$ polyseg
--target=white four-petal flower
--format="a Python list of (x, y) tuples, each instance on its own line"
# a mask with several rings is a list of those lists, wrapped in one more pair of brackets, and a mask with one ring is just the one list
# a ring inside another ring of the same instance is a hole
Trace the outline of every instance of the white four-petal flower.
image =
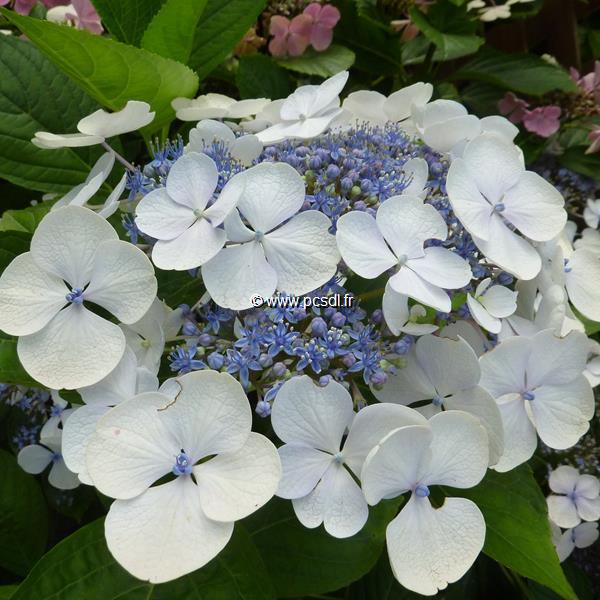
[[(331, 222), (327, 216), (314, 209), (297, 214), (305, 201), (305, 183), (295, 169), (284, 163), (262, 163), (232, 177), (228, 184), (230, 197), (235, 197), (237, 208), (225, 219), (225, 230), (228, 241), (233, 242), (202, 266), (202, 276), (209, 294), (222, 307), (240, 310), (252, 308), (252, 297), (257, 294), (266, 299), (277, 290), (296, 295), (300, 295), (312, 291), (327, 282), (336, 273), (339, 256), (334, 236), (328, 232)], [(241, 216), (246, 219), (248, 226), (242, 221)]]
[[(409, 425), (426, 425), (426, 419), (412, 409), (395, 405), (371, 405), (354, 414), (351, 394), (340, 384), (332, 380), (324, 387), (318, 387), (307, 375), (289, 379), (281, 388), (273, 404), (271, 422), (276, 435), (285, 443), (279, 450), (283, 472), (277, 495), (292, 500), (295, 512), (302, 525), (313, 529), (323, 523), (326, 531), (334, 537), (343, 538), (352, 536), (362, 529), (368, 517), (368, 506), (360, 487), (353, 477), (359, 477), (364, 460), (371, 449), (393, 429)], [(342, 447), (342, 439), (348, 429), (348, 435)]]
[(447, 236), (447, 225), (437, 210), (417, 196), (402, 195), (389, 198), (382, 203), (375, 218), (365, 212), (351, 211), (338, 219), (336, 237), (342, 257), (348, 266), (361, 277), (373, 280), (387, 270), (395, 267), (398, 271), (389, 278), (389, 285), (394, 291), (445, 312), (449, 312), (451, 308), (450, 298), (444, 289), (456, 289), (464, 286), (470, 281), (472, 274), (468, 263), (457, 254), (445, 248), (436, 246), (424, 248), (423, 243), (429, 239), (445, 240)]
[(597, 477), (586, 474), (581, 474), (573, 467), (563, 465), (554, 470), (549, 476), (549, 487), (554, 493), (547, 497), (548, 510), (549, 518), (562, 528), (572, 528), (576, 526), (582, 521), (597, 521), (600, 517), (600, 481)]
[(521, 279), (532, 279), (540, 272), (541, 260), (536, 250), (530, 243), (513, 231), (514, 226), (525, 236), (537, 242), (550, 240), (561, 232), (567, 219), (563, 198), (555, 188), (536, 173), (525, 170), (522, 157), (515, 146), (502, 136), (492, 133), (487, 133), (479, 136), (467, 144), (463, 157), (453, 161), (448, 172), (447, 185), (448, 198), (457, 217), (472, 236), (475, 243), (487, 259)]
[(150, 111), (150, 105), (145, 102), (135, 101), (128, 101), (125, 107), (120, 111), (109, 113), (101, 109), (81, 119), (77, 126), (79, 133), (69, 134), (55, 134), (41, 131), (36, 133), (31, 143), (43, 149), (53, 149), (67, 147), (80, 147), (101, 144), (108, 138), (143, 128), (154, 120), (155, 112)]
[[(247, 516), (265, 504), (275, 494), (281, 475), (281, 465), (276, 449), (268, 439), (251, 431), (251, 410), (241, 385), (231, 375), (208, 371), (198, 371), (178, 378), (181, 390), (175, 399), (160, 393), (145, 393), (121, 403), (101, 418), (87, 448), (87, 469), (92, 481), (99, 491), (116, 499), (110, 508), (104, 525), (108, 548), (118, 562), (134, 576), (155, 583), (169, 581), (200, 568), (213, 558), (226, 546), (233, 532), (234, 522)], [(166, 483), (153, 485), (169, 473), (175, 476)]]
[(276, 143), (287, 139), (311, 139), (323, 133), (342, 112), (339, 96), (347, 81), (349, 75), (348, 71), (343, 71), (326, 80), (319, 85), (306, 85), (298, 88), (279, 106), (278, 122), (256, 134), (259, 140), (266, 144)]
[(467, 293), (467, 303), (472, 317), (479, 325), (491, 333), (498, 334), (502, 328), (501, 319), (511, 316), (515, 311), (517, 307), (516, 299), (518, 293), (512, 291), (506, 287), (501, 285), (491, 285), (491, 278), (486, 278), (479, 283), (475, 291), (474, 296)]
[(219, 227), (235, 205), (237, 197), (232, 191), (235, 177), (224, 188), (216, 201), (210, 204), (220, 176), (213, 160), (205, 154), (190, 152), (177, 160), (168, 174), (165, 187), (154, 190), (142, 198), (136, 209), (136, 224), (142, 232), (158, 240), (154, 245), (152, 252), (152, 259), (156, 267), (167, 270), (188, 270), (200, 266), (216, 255), (226, 242), (226, 232)]
[(458, 488), (469, 488), (478, 484), (485, 475), (489, 459), (487, 434), (477, 419), (461, 411), (448, 411), (433, 416), (426, 425), (401, 427), (388, 434), (367, 456), (361, 474), (363, 490), (369, 504), (374, 505), (384, 498), (392, 498), (411, 491), (409, 500), (387, 527), (386, 534), (388, 555), (394, 575), (403, 586), (420, 594), (433, 595), (464, 575), (476, 559), (483, 546), (486, 528), (483, 516), (477, 505), (468, 499), (447, 497), (441, 507), (434, 508), (429, 499), (431, 485), (443, 485)]
[(552, 540), (557, 552), (560, 561), (562, 562), (568, 558), (575, 548), (585, 548), (590, 546), (596, 542), (599, 538), (598, 523), (586, 522), (561, 532), (561, 528), (550, 520), (550, 524), (552, 535)]
[(193, 99), (183, 98), (175, 98), (171, 104), (176, 113), (177, 118), (183, 121), (200, 121), (204, 119), (213, 119), (222, 118), (235, 119), (246, 118), (256, 114), (269, 104), (270, 100), (265, 98), (249, 99), (237, 101), (234, 99), (225, 95), (214, 93), (209, 93)]
[(502, 417), (492, 396), (480, 386), (481, 370), (477, 357), (468, 343), (461, 338), (456, 341), (427, 334), (414, 344), (406, 357), (406, 366), (397, 370), (395, 375), (390, 374), (381, 389), (373, 389), (374, 396), (382, 402), (391, 402), (407, 405), (430, 399), (431, 404), (421, 405), (417, 410), (429, 418), (443, 409), (465, 411), (478, 418), (487, 431), (490, 445), (489, 456), (491, 466), (499, 460), (504, 448)]
[(481, 385), (492, 394), (499, 406), (504, 426), (504, 454), (494, 468), (499, 471), (505, 472), (528, 460), (533, 454), (537, 445), (537, 433), (547, 446), (557, 449), (564, 449), (574, 445), (587, 430), (594, 411), (593, 390), (583, 374), (586, 365), (588, 346), (586, 335), (573, 331), (564, 338), (557, 338), (551, 330), (544, 330), (530, 338), (514, 337), (507, 339), (480, 358), (482, 374)]
[(96, 383), (114, 369), (125, 351), (125, 336), (118, 326), (88, 310), (85, 303), (92, 302), (107, 310), (124, 323), (133, 323), (144, 315), (156, 296), (157, 284), (152, 265), (143, 252), (131, 244), (119, 240), (116, 232), (106, 220), (85, 207), (67, 206), (46, 215), (37, 228), (32, 238), (30, 251), (16, 257), (0, 276), (0, 329), (11, 335), (19, 336), (17, 351), (22, 364), (29, 374), (42, 384), (54, 389), (71, 389)]

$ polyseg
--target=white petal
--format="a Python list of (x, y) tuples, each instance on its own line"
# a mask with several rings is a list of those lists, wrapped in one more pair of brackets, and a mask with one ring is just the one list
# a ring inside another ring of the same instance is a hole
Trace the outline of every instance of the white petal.
[(431, 455), (429, 463), (421, 463), (420, 480), (426, 485), (436, 484), (460, 488), (467, 488), (476, 486), (485, 475), (489, 461), (489, 450), (487, 434), (479, 419), (465, 412), (450, 410), (435, 415), (428, 421), (434, 435), (430, 445)]
[(372, 388), (373, 393), (380, 402), (391, 402), (406, 405), (423, 400), (432, 399), (436, 394), (435, 388), (427, 373), (417, 358), (416, 349), (412, 347), (406, 357), (406, 363), (404, 367), (397, 369), (396, 374), (389, 374), (388, 379), (381, 389)]
[(269, 233), (264, 237), (263, 246), (268, 263), (274, 268), (277, 274), (277, 288), (288, 293), (299, 295), (312, 291), (325, 283), (335, 275), (340, 257), (337, 249), (336, 238), (327, 231), (331, 225), (329, 218), (319, 211), (310, 210), (297, 215), (281, 227)]
[(178, 440), (172, 436), (162, 416), (168, 412), (164, 408), (173, 402), (164, 395), (156, 393), (146, 393), (135, 397), (120, 404), (104, 415), (98, 422), (95, 434), (89, 438), (86, 453), (86, 464), (89, 475), (94, 484), (103, 494), (120, 499), (134, 498), (143, 492), (153, 483), (171, 471), (176, 457), (182, 448)]
[(487, 340), (479, 328), (476, 327), (472, 322), (461, 320), (444, 327), (440, 333), (440, 336), (456, 340), (462, 338), (467, 341), (478, 357), (481, 357), (486, 351)]
[(360, 410), (354, 419), (347, 438), (344, 444), (343, 453), (344, 460), (353, 473), (359, 476), (366, 458), (370, 451), (386, 436), (394, 429), (411, 425), (427, 426), (427, 419), (415, 410), (401, 405), (384, 403), (371, 405)]
[(337, 463), (333, 462), (315, 489), (307, 496), (292, 501), (296, 515), (302, 524), (309, 528), (315, 528), (323, 522), (326, 531), (335, 538), (345, 538), (353, 536), (362, 529), (368, 518), (368, 508), (367, 503), (360, 488), (343, 466)]
[(189, 137), (190, 144), (188, 149), (193, 152), (203, 152), (206, 148), (210, 148), (213, 143), (219, 141), (225, 143), (226, 147), (230, 147), (235, 140), (235, 135), (229, 127), (221, 122), (210, 119), (201, 120), (190, 132)]
[(114, 165), (116, 155), (112, 152), (105, 152), (95, 163), (83, 184), (78, 185), (65, 195), (56, 203), (52, 206), (51, 210), (55, 210), (56, 208), (70, 204), (83, 205), (94, 196), (108, 177)]
[(339, 383), (331, 381), (324, 387), (317, 386), (309, 376), (303, 375), (288, 380), (280, 389), (272, 406), (271, 422), (276, 435), (285, 443), (305, 445), (335, 454), (339, 451), (343, 434), (350, 425), (354, 416), (352, 399), (348, 391)]
[(61, 490), (69, 490), (74, 489), (80, 485), (80, 482), (76, 474), (69, 470), (66, 466), (64, 460), (60, 459), (54, 462), (49, 473), (48, 482), (54, 487)]
[(423, 105), (430, 101), (433, 91), (433, 86), (428, 83), (418, 82), (414, 84), (403, 88), (391, 94), (384, 103), (383, 109), (389, 120), (394, 121), (401, 121), (407, 118), (411, 115), (411, 108), (413, 104), (419, 105)]
[(581, 520), (577, 513), (576, 507), (573, 501), (569, 498), (565, 496), (551, 495), (547, 497), (548, 515), (551, 520), (562, 528), (572, 528), (579, 524)]
[(35, 146), (45, 149), (54, 149), (68, 147), (85, 147), (99, 144), (104, 141), (104, 137), (95, 135), (88, 135), (79, 133), (69, 134), (56, 134), (40, 131), (35, 133), (35, 137), (31, 141)]
[(429, 455), (429, 446), (433, 437), (432, 429), (428, 426), (410, 426), (402, 427), (393, 431), (380, 441), (378, 445), (372, 449), (365, 461), (360, 477), (365, 498), (370, 505), (374, 505), (383, 499), (397, 497), (413, 487), (418, 481), (421, 464)]
[(567, 214), (563, 207), (564, 201), (560, 192), (538, 174), (527, 170), (521, 176), (516, 185), (506, 191), (502, 200), (506, 208), (503, 214), (507, 220), (517, 227), (522, 234), (535, 241), (547, 241), (557, 236), (563, 229), (567, 220)]
[[(449, 312), (451, 309), (451, 302), (447, 293), (442, 289), (432, 284), (420, 277), (417, 273), (406, 266), (404, 266), (394, 275), (389, 280), (390, 286), (398, 293), (406, 295), (413, 298), (419, 302), (432, 307), (443, 312)], [(410, 262), (415, 263), (417, 260)]]
[(482, 328), (492, 333), (496, 334), (500, 333), (502, 326), (501, 320), (491, 315), (483, 305), (469, 294), (467, 294), (467, 304), (472, 317)]
[(397, 293), (387, 282), (382, 300), (382, 308), (385, 321), (392, 334), (399, 335), (404, 325), (406, 325), (410, 315), (408, 305), (408, 296)]
[(573, 492), (575, 488), (580, 475), (579, 474), (578, 470), (570, 466), (562, 465), (550, 473), (548, 484), (551, 490), (557, 493), (564, 494), (569, 494)]
[(264, 144), (274, 144), (289, 139), (311, 139), (320, 135), (327, 130), (334, 120), (342, 114), (342, 110), (339, 109), (318, 117), (309, 118), (303, 121), (291, 121), (283, 123), (278, 123), (256, 134), (258, 139)]
[(86, 404), (105, 407), (114, 406), (136, 395), (137, 372), (136, 371), (138, 365), (135, 353), (130, 347), (127, 347), (121, 359), (115, 369), (111, 371), (108, 375), (96, 384), (78, 389), (79, 393)]
[(47, 214), (34, 232), (31, 243), (31, 256), (40, 268), (62, 278), (72, 286), (82, 288), (89, 282), (96, 252), (100, 243), (107, 240), (118, 240), (118, 235), (109, 223), (89, 209), (75, 206), (67, 206)]
[(161, 240), (167, 240), (175, 238), (180, 235), (197, 220), (192, 208), (178, 203), (172, 199), (164, 188), (159, 188), (144, 196), (136, 207), (136, 216), (135, 223), (142, 232), (154, 238)]
[(145, 102), (135, 101), (128, 101), (125, 107), (120, 111), (109, 113), (101, 109), (80, 120), (76, 128), (81, 132), (88, 135), (95, 135), (106, 138), (140, 129), (146, 126), (154, 119), (155, 113), (150, 111), (150, 105)]
[(256, 135), (246, 135), (236, 139), (231, 149), (231, 156), (245, 166), (250, 166), (261, 154), (263, 149), (263, 145)]
[(529, 339), (513, 337), (502, 342), (491, 351), (483, 355), (480, 359), (480, 363), (482, 371), (481, 385), (497, 399), (504, 395), (523, 391), (525, 384), (525, 371), (528, 359), (532, 351), (533, 345)]
[(410, 259), (406, 264), (407, 267), (414, 271), (424, 280), (438, 287), (449, 289), (457, 289), (463, 287), (468, 284), (472, 277), (472, 273), (469, 264), (461, 257), (457, 254), (445, 248), (435, 246), (424, 249), (425, 254), (422, 258)]
[(419, 339), (416, 344), (416, 358), (440, 396), (446, 396), (473, 387), (479, 383), (481, 373), (479, 363), (475, 354), (471, 347), (463, 340), (456, 341), (436, 336), (428, 335)]
[(586, 521), (597, 521), (600, 517), (600, 497), (596, 496), (595, 498), (591, 499), (582, 497), (578, 497), (576, 501), (577, 509), (579, 516)]
[(481, 128), (484, 133), (495, 133), (500, 135), (512, 142), (519, 132), (518, 128), (506, 118), (498, 115), (491, 115), (480, 119)]
[(237, 310), (252, 308), (252, 298), (256, 295), (260, 295), (263, 299), (272, 296), (277, 286), (277, 272), (267, 263), (262, 246), (258, 242), (254, 241), (236, 246), (231, 246), (223, 249), (213, 258), (202, 266), (202, 277), (205, 285), (214, 301), (222, 307)]
[(579, 475), (575, 488), (578, 496), (590, 499), (594, 499), (600, 495), (600, 480), (594, 476), (585, 474), (580, 476)]
[(40, 330), (50, 321), (67, 302), (66, 295), (69, 291), (62, 280), (54, 275), (41, 270), (34, 261), (29, 251), (16, 257), (6, 268), (0, 277), (0, 329), (11, 335), (27, 335)]
[(152, 252), (152, 260), (157, 267), (164, 270), (177, 270), (181, 271), (193, 269), (202, 265), (215, 256), (224, 246), (226, 239), (225, 231), (213, 227), (208, 220), (201, 218), (176, 238), (168, 240), (159, 240), (154, 246)]
[(488, 242), (472, 233), (474, 242), (488, 260), (520, 279), (527, 280), (534, 278), (539, 272), (541, 268), (541, 260), (538, 253), (531, 244), (512, 231), (502, 222), (500, 218), (495, 215), (490, 219), (489, 236)]
[(369, 214), (359, 211), (352, 211), (339, 218), (337, 222), (336, 240), (343, 259), (350, 268), (363, 278), (373, 279), (397, 263), (397, 260), (388, 247), (380, 231), (374, 218)]
[(587, 379), (582, 375), (569, 384), (541, 386), (535, 390), (535, 399), (525, 404), (539, 435), (546, 445), (552, 448), (562, 450), (573, 446), (589, 428), (589, 420), (593, 417), (594, 409), (593, 391)]
[(244, 184), (237, 206), (239, 210), (248, 221), (254, 230), (265, 234), (298, 212), (305, 200), (305, 182), (295, 169), (286, 163), (262, 163), (245, 171), (240, 177)]
[(245, 445), (236, 452), (221, 454), (195, 467), (193, 471), (200, 495), (200, 503), (203, 511), (208, 518), (221, 522), (228, 522), (242, 519), (254, 512), (267, 503), (276, 492), (281, 476), (281, 463), (275, 446), (265, 437), (256, 433), (250, 433)]
[(484, 295), (479, 298), (479, 301), (484, 307), (490, 315), (499, 318), (505, 318), (513, 314), (516, 309), (516, 303), (517, 293), (501, 285), (493, 285), (487, 289)]
[(383, 112), (383, 107), (386, 100), (385, 96), (375, 91), (362, 90), (350, 93), (344, 100), (342, 107), (351, 113), (351, 118), (360, 122), (366, 122), (381, 125), (385, 124), (387, 119)]
[(481, 127), (478, 118), (473, 115), (465, 115), (426, 127), (423, 134), (423, 141), (428, 145), (439, 152), (450, 152), (454, 146), (463, 140), (472, 138), (478, 135)]
[(227, 117), (234, 119), (244, 118), (255, 115), (265, 108), (271, 101), (266, 98), (254, 98), (252, 99), (248, 99), (237, 101), (228, 107)]
[(595, 543), (599, 536), (598, 527), (598, 523), (582, 523), (574, 529), (575, 545), (578, 548), (585, 548), (590, 546)]
[(467, 412), (478, 418), (487, 431), (489, 444), (489, 465), (493, 467), (499, 460), (504, 451), (504, 432), (502, 419), (499, 408), (494, 400), (489, 393), (479, 386), (478, 386), (459, 392), (448, 398), (444, 399), (444, 406), (449, 410), (457, 410)]
[(573, 529), (568, 529), (560, 536), (557, 542), (555, 542), (556, 549), (560, 562), (562, 562), (567, 559), (574, 550), (575, 546), (573, 539)]
[(402, 167), (402, 173), (408, 178), (410, 178), (410, 183), (404, 190), (403, 194), (408, 195), (420, 195), (424, 193), (424, 189), (428, 179), (429, 169), (428, 162), (421, 158), (410, 158)]
[(139, 320), (147, 312), (156, 296), (157, 288), (157, 283), (151, 262), (143, 252), (131, 244), (120, 240), (101, 242), (95, 256), (89, 286), (84, 293), (84, 299), (95, 303), (107, 309), (125, 324), (132, 323)]
[(17, 462), (22, 469), (28, 473), (33, 474), (38, 474), (45, 470), (48, 465), (52, 462), (53, 454), (50, 450), (40, 445), (35, 444), (33, 445), (28, 445), (21, 449), (17, 457)]
[(190, 152), (178, 159), (172, 167), (167, 178), (166, 185), (167, 194), (176, 202), (195, 210), (203, 210), (207, 205), (218, 183), (218, 172), (214, 161), (206, 155), (201, 153)]
[(550, 330), (545, 330), (536, 334), (532, 340), (532, 351), (528, 358), (526, 370), (527, 370), (528, 386), (535, 387), (539, 385), (554, 384), (559, 385), (568, 383), (580, 376), (585, 368), (588, 352), (588, 339), (582, 332), (573, 331), (563, 338), (559, 338)]
[(566, 276), (566, 284), (569, 298), (573, 304), (584, 316), (595, 321), (600, 321), (600, 261), (599, 252), (591, 250), (586, 247), (576, 250), (569, 259), (569, 266), (571, 270)]
[(91, 485), (92, 481), (88, 473), (86, 463), (86, 454), (88, 443), (92, 436), (95, 432), (97, 423), (108, 411), (109, 407), (98, 405), (92, 406), (83, 406), (75, 410), (63, 428), (62, 445), (61, 451), (65, 463), (69, 470), (78, 475), (79, 480), (83, 483)]
[(290, 499), (300, 498), (309, 494), (316, 486), (333, 460), (332, 455), (304, 445), (285, 444), (278, 449), (282, 466), (282, 476), (277, 493), (279, 497)]
[[(255, 233), (245, 225), (238, 210), (234, 209), (230, 214), (228, 214), (224, 222), (224, 228), (227, 236), (227, 240), (232, 242), (239, 243), (249, 242), (253, 240), (255, 236)], [(230, 182), (235, 180), (234, 176)]]
[(175, 480), (151, 489), (140, 496), (130, 500), (117, 500), (112, 505), (105, 520), (105, 534), (108, 547), (112, 555), (126, 570), (137, 578), (155, 583), (160, 583), (172, 580), (201, 568), (219, 553), (227, 544), (233, 531), (233, 523), (218, 523), (209, 519), (203, 514), (198, 498), (195, 483), (188, 477), (180, 477)]
[(102, 208), (98, 211), (98, 215), (106, 219), (112, 216), (118, 210), (121, 196), (127, 184), (127, 173), (124, 173), (121, 179), (107, 198)]
[(388, 554), (394, 575), (403, 586), (419, 594), (434, 595), (463, 576), (474, 562), (483, 547), (486, 530), (485, 522), (482, 513), (472, 501), (461, 498), (446, 498), (444, 504), (435, 510), (427, 498), (419, 498), (413, 495), (408, 503), (388, 526), (386, 533)]
[(537, 438), (536, 431), (525, 410), (524, 402), (518, 395), (512, 401), (499, 404), (499, 409), (502, 417), (504, 433), (504, 452), (497, 464), (493, 468), (499, 472), (506, 472), (527, 461), (533, 454), (537, 446)]
[(70, 305), (61, 311), (39, 332), (19, 338), (17, 348), (19, 359), (29, 374), (45, 386), (55, 389), (73, 389), (97, 383), (115, 368), (122, 356), (125, 349), (125, 338), (119, 327), (99, 317), (82, 306)]

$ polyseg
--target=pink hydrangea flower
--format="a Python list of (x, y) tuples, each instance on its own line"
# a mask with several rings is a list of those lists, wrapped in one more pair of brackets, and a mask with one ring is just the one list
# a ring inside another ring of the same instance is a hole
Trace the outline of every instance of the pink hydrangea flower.
[(498, 107), (502, 115), (506, 116), (512, 123), (517, 124), (521, 122), (527, 113), (527, 110), (529, 103), (522, 99), (517, 97), (513, 92), (507, 92), (500, 102), (499, 100)]
[(314, 49), (318, 51), (324, 51), (330, 46), (333, 36), (333, 29), (340, 19), (340, 11), (335, 7), (331, 5), (322, 5), (315, 2), (307, 6), (303, 12), (304, 15), (310, 17), (312, 25), (310, 33), (310, 42)]
[(595, 153), (600, 151), (600, 125), (594, 125), (591, 132), (588, 134), (588, 138), (591, 143), (584, 154), (590, 154)]
[(553, 105), (536, 108), (527, 112), (523, 118), (523, 124), (527, 130), (545, 138), (549, 137), (558, 131), (560, 124), (560, 119), (561, 111), (560, 107)]
[(582, 76), (580, 74), (575, 68), (571, 67), (570, 72), (571, 77), (583, 93), (593, 95), (596, 103), (600, 104), (600, 61), (596, 60), (594, 64), (594, 71)]
[(273, 38), (268, 45), (271, 55), (279, 57), (288, 55), (293, 56), (299, 56), (304, 53), (310, 42), (312, 23), (311, 19), (307, 15), (301, 14), (294, 17), (291, 21), (285, 17), (277, 15), (271, 18), (269, 31)]
[(86, 29), (92, 33), (99, 34), (103, 33), (103, 28), (101, 24), (101, 20), (90, 0), (71, 0), (71, 4), (76, 14), (68, 14), (68, 17), (71, 18), (79, 29)]

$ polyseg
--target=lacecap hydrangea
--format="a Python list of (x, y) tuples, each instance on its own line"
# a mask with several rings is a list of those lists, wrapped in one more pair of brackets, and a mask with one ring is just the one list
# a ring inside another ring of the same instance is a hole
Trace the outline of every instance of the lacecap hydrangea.
[[(600, 321), (600, 248), (582, 241), (568, 218), (561, 194), (541, 176), (526, 169), (522, 153), (513, 142), (518, 130), (503, 117), (477, 118), (456, 101), (432, 100), (433, 86), (421, 82), (386, 96), (374, 91), (355, 92), (339, 100), (349, 74), (342, 72), (318, 85), (301, 86), (287, 100), (236, 100), (215, 94), (172, 102), (179, 118), (195, 122), (189, 136), (154, 145), (152, 160), (142, 167), (133, 166), (109, 145), (108, 138), (147, 125), (153, 115), (146, 104), (132, 101), (119, 113), (97, 112), (81, 121), (78, 134), (36, 134), (36, 144), (47, 147), (102, 144), (106, 150), (85, 182), (53, 205), (34, 233), (30, 252), (16, 258), (0, 277), (0, 329), (18, 338), (18, 354), (26, 370), (47, 388), (78, 390), (82, 403), (47, 428), (38, 445), (19, 440), (24, 469), (45, 450), (54, 463), (58, 452), (72, 478), (114, 498), (104, 526), (110, 552), (134, 576), (154, 582), (168, 581), (202, 567), (226, 546), (236, 522), (264, 505), (274, 494), (291, 500), (300, 523), (343, 539), (362, 530), (372, 504), (407, 493), (408, 501), (387, 527), (387, 548), (394, 575), (404, 587), (430, 596), (463, 576), (483, 548), (486, 521), (475, 502), (452, 495), (432, 505), (430, 495), (478, 485), (489, 468), (507, 472), (531, 458), (540, 439), (550, 448), (563, 449), (575, 444), (587, 430), (594, 412), (591, 369), (597, 353), (577, 315)], [(120, 184), (107, 199), (96, 196), (117, 163), (125, 168)], [(271, 440), (251, 431), (252, 411), (272, 424)], [(175, 271), (182, 282), (174, 308), (163, 302)]]

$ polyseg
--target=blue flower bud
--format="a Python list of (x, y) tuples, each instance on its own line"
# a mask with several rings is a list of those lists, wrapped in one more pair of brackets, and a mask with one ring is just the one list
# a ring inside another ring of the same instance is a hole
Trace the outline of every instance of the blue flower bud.
[(316, 317), (311, 321), (310, 330), (313, 336), (318, 337), (324, 337), (327, 333), (328, 327), (325, 321), (320, 317)]
[(207, 362), (210, 368), (214, 370), (219, 370), (223, 367), (224, 361), (224, 356), (216, 352), (212, 352), (207, 358)]

